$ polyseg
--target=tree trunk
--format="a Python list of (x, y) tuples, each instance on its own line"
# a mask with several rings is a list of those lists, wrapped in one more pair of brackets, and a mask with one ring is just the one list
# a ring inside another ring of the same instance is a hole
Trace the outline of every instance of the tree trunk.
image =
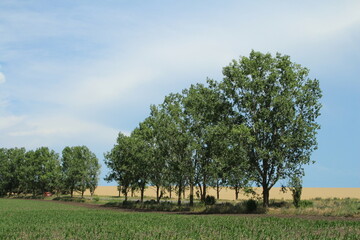
[(75, 189), (71, 188), (71, 198), (73, 198), (73, 190)]
[(267, 185), (263, 185), (263, 207), (267, 208), (268, 206), (269, 208), (269, 192), (270, 190), (268, 186)]
[(219, 193), (220, 191), (219, 182), (218, 180), (216, 184), (218, 184), (216, 186), (217, 196), (217, 200), (219, 200)]
[(186, 192), (185, 194), (186, 189), (184, 185), (183, 190), (183, 198), (184, 200), (186, 198), (186, 194), (185, 196)]
[(144, 194), (145, 186), (144, 184), (142, 187), (141, 185), (141, 195), (140, 202), (143, 203)]
[(182, 184), (180, 181), (178, 188), (179, 186), (178, 193), (178, 203), (177, 203), (180, 207), (181, 203), (181, 199), (182, 189)]
[(193, 183), (190, 183), (190, 197), (189, 195), (190, 199), (190, 206), (193, 206), (194, 202), (194, 187)]
[(131, 197), (134, 197), (134, 190), (135, 189), (131, 188)]
[(239, 190), (239, 188), (237, 186), (233, 189), (235, 189), (235, 199), (238, 200)]
[(127, 191), (124, 192), (125, 200), (123, 201), (127, 202), (128, 198), (128, 194)]
[(169, 190), (169, 196), (171, 200), (172, 197), (172, 189), (170, 185)]
[(202, 199), (203, 197), (203, 189), (201, 184), (199, 182), (198, 185), (200, 194), (199, 198), (200, 196), (200, 201), (204, 200)]
[(160, 195), (159, 197), (160, 193), (160, 186), (158, 185), (156, 185), (156, 195), (157, 203), (161, 202), (160, 201)]
[(81, 194), (81, 198), (84, 198), (84, 192), (86, 191), (82, 190)]
[(207, 187), (205, 183), (203, 183), (203, 192), (202, 199), (200, 199), (204, 202), (206, 197), (207, 191)]

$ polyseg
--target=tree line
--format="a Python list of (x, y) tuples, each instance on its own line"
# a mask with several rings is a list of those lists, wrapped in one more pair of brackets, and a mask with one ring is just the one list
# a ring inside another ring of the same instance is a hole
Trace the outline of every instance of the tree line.
[(105, 162), (110, 171), (106, 177), (107, 181), (116, 181), (127, 201), (128, 192), (139, 188), (142, 202), (145, 188), (149, 184), (156, 187), (156, 194), (158, 203), (165, 192), (176, 193), (180, 205), (185, 189), (189, 189), (190, 206), (194, 201), (194, 188), (198, 189), (200, 199), (204, 201), (207, 195), (207, 188), (211, 186), (216, 188), (218, 197), (221, 187), (226, 186), (233, 188), (237, 198), (240, 191), (254, 184), (262, 188), (263, 206), (269, 206), (269, 190), (280, 180), (301, 179), (304, 174), (303, 165), (311, 163), (310, 154), (317, 148), (316, 135), (320, 127), (316, 120), (320, 113), (321, 105), (319, 101), (321, 97), (321, 91), (318, 80), (308, 78), (309, 70), (291, 61), (289, 56), (279, 54), (273, 55), (252, 51), (249, 57), (241, 57), (238, 61), (234, 60), (227, 66), (223, 68), (223, 81), (207, 80), (206, 84), (195, 84), (179, 93), (172, 93), (166, 96), (162, 104), (150, 106), (150, 115), (135, 128), (129, 136), (119, 133), (116, 143), (110, 152), (105, 153)]
[(46, 192), (50, 192), (59, 194), (64, 193), (73, 195), (74, 191), (79, 191), (83, 195), (87, 188), (93, 194), (98, 183), (98, 177), (100, 173), (100, 166), (97, 157), (85, 146), (77, 146), (73, 147), (65, 147), (62, 152), (62, 157), (60, 158), (59, 154), (47, 147), (42, 147), (28, 151), (24, 148), (0, 148), (0, 195), (25, 194), (31, 194), (34, 196), (41, 195)]

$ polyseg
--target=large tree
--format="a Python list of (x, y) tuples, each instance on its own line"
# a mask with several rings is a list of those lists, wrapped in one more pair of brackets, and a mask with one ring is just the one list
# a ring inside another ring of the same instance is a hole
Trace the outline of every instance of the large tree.
[(156, 197), (158, 204), (164, 193), (164, 189), (167, 184), (168, 177), (166, 169), (167, 151), (164, 136), (165, 131), (164, 127), (163, 116), (156, 106), (152, 105), (151, 108), (151, 112), (149, 117), (139, 124), (138, 135), (145, 143), (147, 151), (146, 162), (148, 179), (152, 185), (156, 187)]
[(238, 133), (247, 138), (246, 144), (248, 160), (251, 167), (250, 171), (255, 171), (254, 179), (258, 185), (262, 186), (263, 192), (263, 206), (269, 206), (269, 190), (281, 179), (287, 178), (302, 171), (302, 165), (310, 163), (311, 152), (317, 147), (316, 134), (320, 127), (316, 120), (320, 113), (321, 105), (319, 101), (321, 94), (318, 80), (308, 78), (309, 70), (291, 61), (289, 56), (278, 54), (274, 57), (270, 54), (265, 54), (258, 52), (252, 51), (249, 57), (243, 57), (238, 61), (234, 60), (223, 69), (224, 78), (219, 86), (224, 95), (232, 105), (238, 124), (242, 130)]
[(218, 183), (221, 170), (221, 165), (219, 161), (220, 157), (219, 156), (227, 133), (226, 122), (231, 109), (225, 98), (222, 97), (216, 89), (208, 87), (202, 84), (197, 84), (195, 85), (191, 85), (190, 88), (183, 90), (183, 97), (182, 101), (184, 109), (184, 113), (189, 133), (192, 139), (192, 147), (193, 151), (192, 158), (192, 167), (194, 170), (194, 175), (190, 180), (190, 195), (192, 195), (193, 183), (197, 184), (199, 188), (202, 202), (204, 201), (207, 193), (207, 186), (214, 181)]
[(184, 110), (182, 101), (184, 97), (180, 94), (169, 94), (164, 101), (159, 107), (163, 114), (163, 120), (165, 125), (164, 129), (165, 139), (166, 139), (165, 144), (167, 151), (166, 155), (167, 157), (167, 165), (170, 175), (169, 182), (176, 185), (178, 196), (178, 205), (181, 205), (181, 195), (184, 191), (186, 184), (194, 173), (192, 161), (192, 146), (193, 140), (189, 132), (189, 125)]

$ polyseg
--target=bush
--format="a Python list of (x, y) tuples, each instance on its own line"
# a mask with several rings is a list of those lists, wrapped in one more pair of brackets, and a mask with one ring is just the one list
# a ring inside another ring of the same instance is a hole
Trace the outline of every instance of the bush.
[(312, 207), (313, 206), (313, 202), (309, 200), (301, 200), (299, 203), (299, 207), (305, 208), (308, 207)]
[(206, 206), (207, 205), (214, 205), (216, 202), (216, 200), (214, 196), (207, 195), (204, 202)]
[(245, 202), (246, 212), (249, 213), (254, 213), (257, 209), (257, 205), (258, 205), (256, 201), (252, 199), (250, 199)]
[(158, 203), (156, 201), (152, 199), (153, 200), (148, 200), (143, 203), (146, 204), (153, 204), (151, 205), (156, 204)]
[(97, 196), (95, 196), (91, 199), (94, 200), (96, 202), (97, 202), (101, 199)]

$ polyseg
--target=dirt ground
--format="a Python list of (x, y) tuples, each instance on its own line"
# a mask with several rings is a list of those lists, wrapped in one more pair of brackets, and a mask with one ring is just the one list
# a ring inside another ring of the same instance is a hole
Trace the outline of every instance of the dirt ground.
[(343, 217), (331, 216), (309, 215), (296, 215), (274, 214), (211, 214), (205, 213), (183, 212), (174, 212), (158, 211), (154, 211), (142, 209), (125, 209), (114, 206), (109, 206), (96, 204), (86, 203), (73, 202), (57, 201), (50, 200), (32, 199), (27, 199), (33, 201), (44, 201), (51, 202), (55, 204), (63, 204), (75, 206), (84, 207), (91, 209), (96, 209), (113, 211), (122, 212), (130, 212), (135, 213), (140, 212), (142, 213), (147, 212), (163, 214), (168, 214), (191, 215), (200, 215), (207, 216), (211, 215), (226, 216), (251, 217), (268, 217), (289, 218), (293, 218), (311, 220), (320, 220), (337, 221), (341, 220), (348, 221), (360, 221), (360, 217)]

